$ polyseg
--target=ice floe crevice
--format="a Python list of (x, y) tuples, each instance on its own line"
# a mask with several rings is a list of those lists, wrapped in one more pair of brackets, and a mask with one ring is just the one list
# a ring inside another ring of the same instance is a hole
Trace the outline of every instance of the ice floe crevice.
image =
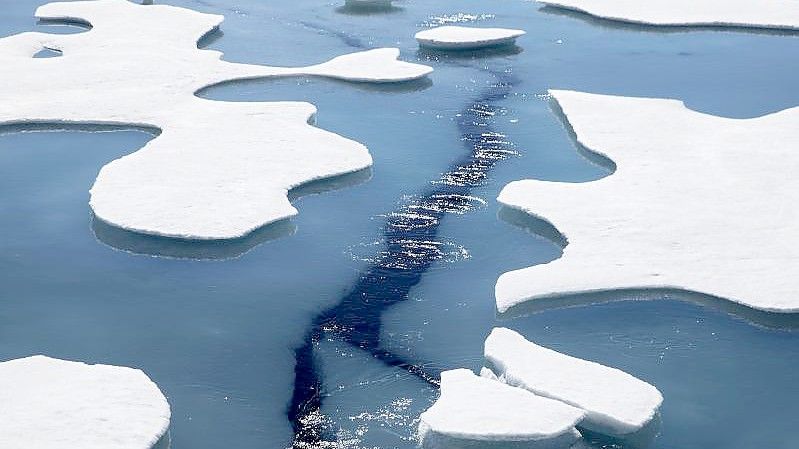
[[(90, 204), (96, 217), (114, 226), (140, 233), (188, 239), (229, 239), (243, 237), (257, 228), (297, 214), (286, 196), (289, 190), (308, 182), (362, 170), (373, 163), (367, 149), (359, 143), (307, 124), (316, 108), (304, 102), (236, 103), (200, 99), (194, 93), (208, 86), (232, 80), (284, 76), (311, 75), (361, 82), (399, 82), (422, 78), (431, 72), (430, 67), (398, 61), (398, 49), (376, 49), (346, 55), (309, 67), (289, 68), (233, 63), (222, 60), (220, 52), (196, 48), (198, 40), (221, 24), (223, 17), (165, 5), (139, 5), (123, 0), (97, 0), (45, 4), (37, 9), (36, 16), (47, 20), (83, 20), (93, 25), (88, 32), (66, 35), (24, 33), (0, 39), (0, 62), (6, 69), (8, 82), (0, 86), (0, 97), (8, 99), (0, 104), (0, 125), (33, 123), (134, 125), (162, 129), (161, 135), (136, 152), (103, 166), (91, 191)], [(44, 47), (62, 51), (60, 58), (38, 59), (31, 58)]]
[(589, 361), (569, 356), (535, 344), (514, 331), (504, 328), (495, 328), (485, 341), (485, 357), (490, 369), (500, 381), (532, 392), (538, 395), (562, 401), (586, 412), (585, 418), (579, 423), (580, 427), (600, 434), (618, 437), (638, 432), (654, 420), (663, 400), (661, 393), (653, 386), (620, 370)]
[(703, 26), (736, 27), (791, 30), (799, 30), (799, 4), (791, 0), (763, 0), (755, 2), (738, 0), (734, 1), (724, 0), (658, 0), (643, 2), (632, 0), (536, 0), (540, 3), (550, 6), (584, 13), (604, 19), (639, 24), (666, 26)]
[(614, 290), (673, 289), (692, 291), (729, 300), (765, 312), (799, 313), (799, 297), (795, 294), (799, 275), (799, 229), (796, 206), (799, 202), (799, 183), (794, 175), (799, 166), (795, 148), (799, 138), (799, 107), (755, 118), (737, 119), (714, 116), (690, 110), (681, 101), (610, 96), (567, 91), (551, 91), (582, 146), (613, 159), (618, 169), (603, 179), (586, 183), (565, 183), (525, 180), (511, 183), (502, 190), (497, 200), (503, 205), (550, 222), (569, 240), (561, 258), (549, 263), (504, 273), (496, 283), (497, 310), (502, 313), (538, 300), (579, 293)]
[(568, 447), (580, 437), (574, 426), (584, 417), (583, 411), (558, 401), (538, 396), (525, 390), (509, 386), (497, 381), (477, 376), (466, 368), (443, 372), (441, 376), (441, 394), (436, 403), (420, 416), (419, 437), (423, 448), (435, 448), (458, 447), (461, 442), (479, 442), (489, 448), (493, 442), (499, 447), (508, 447), (509, 443), (515, 443), (526, 448), (549, 449)]
[(39, 356), (0, 362), (0, 401), (3, 411), (0, 423), (0, 446), (10, 448), (32, 447), (54, 449), (151, 449), (166, 439), (171, 416), (169, 404), (157, 386), (139, 369), (107, 365), (94, 365)]

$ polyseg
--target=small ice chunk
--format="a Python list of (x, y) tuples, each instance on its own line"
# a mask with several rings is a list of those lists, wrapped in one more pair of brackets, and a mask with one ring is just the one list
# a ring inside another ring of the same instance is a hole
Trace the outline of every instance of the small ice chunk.
[(150, 449), (163, 438), (170, 424), (170, 408), (165, 397), (148, 376), (138, 369), (107, 365), (95, 365), (56, 359), (39, 355), (0, 363), (0, 448), (61, 449)]
[(482, 367), (480, 371), (480, 377), (486, 378), (487, 379), (496, 380), (498, 381), (499, 379), (494, 372), (490, 369), (486, 367)]
[(441, 394), (436, 403), (420, 416), (419, 435), (423, 448), (450, 447), (462, 447), (480, 441), (482, 447), (491, 447), (486, 443), (503, 442), (502, 447), (514, 447), (513, 443), (522, 444), (524, 448), (566, 448), (580, 437), (574, 426), (585, 416), (583, 411), (558, 401), (541, 397), (519, 388), (512, 387), (496, 381), (477, 376), (466, 368), (443, 372), (441, 378)]
[(470, 50), (496, 46), (513, 44), (517, 37), (524, 35), (525, 31), (513, 29), (464, 27), (460, 26), (442, 26), (418, 32), (415, 36), (420, 46), (440, 50)]
[(642, 429), (655, 418), (663, 399), (661, 394), (655, 387), (620, 370), (589, 361), (573, 357), (536, 345), (514, 331), (504, 328), (495, 328), (485, 342), (485, 359), (502, 382), (530, 391), (538, 395), (555, 399), (582, 409), (586, 412), (585, 419), (578, 425), (588, 430), (610, 436), (624, 436)]

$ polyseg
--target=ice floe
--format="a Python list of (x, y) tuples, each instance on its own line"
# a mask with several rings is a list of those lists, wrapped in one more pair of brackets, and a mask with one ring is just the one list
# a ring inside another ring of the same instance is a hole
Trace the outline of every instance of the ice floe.
[(440, 50), (471, 50), (511, 44), (518, 38), (526, 33), (521, 30), (498, 28), (485, 28), (454, 26), (443, 26), (421, 31), (414, 35), (420, 46)]
[(761, 0), (756, 2), (736, 0), (652, 0), (644, 2), (636, 0), (536, 0), (545, 5), (582, 12), (605, 19), (642, 24), (672, 26), (710, 26), (782, 29), (799, 30), (799, 2), (792, 0)]
[[(124, 0), (95, 0), (44, 4), (35, 11), (40, 19), (90, 22), (92, 29), (83, 33), (64, 35), (27, 32), (0, 39), (0, 64), (4, 69), (4, 81), (0, 86), (0, 124), (114, 124), (155, 127), (163, 132), (140, 150), (103, 166), (91, 190), (90, 204), (96, 216), (107, 223), (138, 233), (193, 239), (228, 239), (241, 237), (262, 226), (297, 214), (287, 198), (288, 191), (305, 183), (361, 170), (373, 163), (367, 149), (359, 143), (312, 126), (315, 106), (302, 102), (228, 102), (200, 99), (194, 93), (208, 86), (232, 80), (299, 75), (315, 75), (351, 81), (396, 82), (422, 78), (431, 72), (430, 67), (398, 61), (398, 49), (378, 49), (341, 56), (311, 67), (289, 68), (232, 63), (221, 60), (221, 52), (196, 48), (198, 40), (221, 24), (223, 17), (165, 5), (140, 5)], [(61, 52), (58, 58), (32, 58), (42, 47)]]
[(589, 361), (573, 357), (536, 345), (514, 331), (504, 328), (495, 328), (485, 341), (485, 359), (491, 370), (502, 382), (528, 390), (538, 395), (562, 401), (587, 412), (584, 420), (579, 423), (580, 427), (605, 435), (620, 436), (637, 432), (649, 424), (656, 416), (663, 399), (661, 394), (655, 387), (620, 370)]
[(564, 183), (527, 180), (510, 183), (500, 192), (499, 203), (547, 221), (560, 230), (568, 242), (561, 258), (552, 262), (502, 274), (496, 285), (497, 310), (501, 313), (539, 299), (596, 291), (661, 288), (695, 291), (767, 312), (799, 313), (799, 211), (799, 181), (795, 175), (799, 165), (796, 149), (799, 138), (799, 107), (755, 118), (733, 119), (698, 113), (676, 100), (608, 96), (568, 91), (551, 91), (584, 149), (604, 154), (618, 166), (614, 174), (590, 183)]
[(541, 397), (522, 389), (509, 386), (495, 380), (479, 377), (469, 370), (459, 369), (443, 372), (441, 376), (441, 394), (437, 402), (420, 416), (419, 437), (424, 448), (443, 448), (474, 447), (478, 441), (481, 447), (492, 447), (490, 443), (498, 443), (498, 447), (521, 447), (533, 449), (568, 447), (580, 437), (574, 426), (584, 417), (583, 411), (561, 402)]
[(170, 407), (158, 387), (139, 369), (107, 365), (94, 365), (39, 356), (34, 356), (0, 363), (0, 448), (70, 449), (150, 449), (165, 437), (170, 421)]

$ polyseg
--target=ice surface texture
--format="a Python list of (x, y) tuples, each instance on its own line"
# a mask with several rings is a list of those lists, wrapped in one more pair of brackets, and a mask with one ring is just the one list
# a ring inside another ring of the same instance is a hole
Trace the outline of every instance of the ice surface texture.
[(692, 291), (723, 298), (767, 312), (799, 313), (799, 223), (797, 207), (799, 200), (799, 160), (796, 149), (799, 139), (799, 107), (755, 118), (733, 119), (698, 113), (673, 100), (608, 96), (566, 91), (551, 91), (581, 144), (589, 151), (600, 152), (617, 164), (614, 174), (590, 183), (564, 183), (526, 180), (509, 183), (497, 198), (503, 205), (546, 220), (560, 230), (568, 242), (561, 258), (552, 262), (502, 274), (496, 285), (497, 308), (500, 313), (537, 299), (604, 290), (666, 288)]
[(726, 0), (652, 0), (643, 2), (638, 0), (536, 0), (547, 5), (582, 12), (605, 19), (642, 24), (676, 26), (712, 26), (761, 28), (799, 30), (799, 2), (792, 0), (762, 0), (758, 1)]
[(486, 361), (500, 381), (525, 389), (541, 396), (559, 400), (586, 411), (586, 417), (579, 425), (583, 428), (605, 435), (622, 436), (639, 431), (654, 419), (663, 400), (662, 395), (655, 387), (620, 370), (589, 361), (573, 357), (536, 345), (514, 331), (504, 328), (495, 328), (485, 342), (485, 355)]
[(68, 449), (150, 449), (166, 434), (170, 421), (170, 407), (158, 387), (139, 369), (107, 365), (92, 365), (40, 356), (34, 356), (0, 363), (0, 407), (2, 418), (0, 422), (0, 448)]
[(479, 377), (465, 368), (443, 372), (441, 376), (441, 396), (433, 406), (420, 416), (419, 435), (424, 448), (446, 447), (459, 447), (459, 442), (467, 446), (469, 441), (517, 443), (525, 443), (522, 447), (539, 449), (569, 447), (579, 436), (574, 427), (584, 416), (583, 411), (561, 402), (539, 396), (522, 389), (509, 386), (495, 380)]
[[(312, 104), (301, 102), (240, 103), (204, 100), (194, 95), (199, 89), (230, 80), (298, 75), (316, 75), (352, 81), (393, 82), (422, 78), (432, 71), (429, 67), (397, 61), (399, 50), (386, 48), (340, 56), (322, 64), (297, 69), (232, 63), (221, 60), (221, 52), (197, 49), (197, 40), (220, 25), (224, 17), (165, 5), (141, 5), (122, 0), (96, 0), (45, 4), (36, 11), (37, 18), (87, 22), (93, 26), (89, 32), (67, 35), (24, 33), (0, 39), (0, 64), (4, 69), (0, 92), (0, 124), (47, 123), (121, 124), (160, 128), (161, 134), (138, 151), (107, 164), (101, 170), (91, 190), (90, 204), (97, 218), (121, 228), (147, 234), (193, 239), (229, 239), (243, 236), (260, 227), (297, 214), (287, 198), (288, 190), (308, 182), (352, 172), (371, 166), (372, 160), (364, 145), (309, 125), (316, 111)], [(59, 58), (31, 58), (44, 47), (64, 53)]]
[(477, 49), (502, 45), (512, 44), (516, 38), (526, 33), (521, 30), (498, 28), (484, 28), (453, 26), (442, 26), (418, 32), (415, 37), (421, 46), (441, 50), (458, 50)]

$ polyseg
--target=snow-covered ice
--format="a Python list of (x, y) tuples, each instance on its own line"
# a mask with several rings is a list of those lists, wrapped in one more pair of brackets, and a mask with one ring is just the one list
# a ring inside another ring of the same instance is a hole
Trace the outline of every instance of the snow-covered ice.
[[(352, 81), (393, 82), (422, 78), (431, 72), (430, 67), (398, 61), (399, 50), (386, 48), (345, 55), (311, 67), (287, 68), (232, 63), (221, 60), (221, 52), (197, 49), (197, 40), (221, 24), (223, 17), (165, 5), (140, 5), (124, 0), (96, 0), (45, 4), (36, 11), (37, 18), (90, 22), (92, 29), (84, 33), (61, 35), (31, 32), (0, 39), (0, 65), (4, 69), (0, 92), (0, 125), (35, 123), (75, 123), (132, 125), (158, 128), (163, 132), (142, 149), (103, 166), (91, 190), (90, 204), (97, 218), (120, 228), (147, 234), (194, 239), (227, 239), (240, 237), (265, 225), (297, 214), (287, 198), (287, 191), (308, 182), (357, 171), (370, 166), (373, 161), (364, 145), (310, 125), (316, 107), (304, 102), (226, 102), (201, 99), (194, 93), (208, 86), (232, 80), (297, 75), (315, 75)], [(31, 58), (44, 47), (64, 54), (56, 58)]]
[(512, 44), (519, 37), (526, 33), (521, 30), (498, 28), (486, 28), (455, 26), (442, 26), (418, 32), (415, 36), (420, 46), (440, 50), (458, 50), (479, 49), (489, 47)]
[(579, 423), (580, 427), (606, 435), (619, 436), (630, 434), (641, 430), (655, 418), (663, 399), (661, 394), (655, 387), (620, 370), (589, 361), (573, 357), (536, 345), (514, 331), (504, 328), (494, 328), (485, 343), (485, 361), (501, 382), (528, 390), (538, 395), (562, 401), (585, 411), (585, 419)]
[(671, 26), (710, 26), (782, 29), (799, 30), (799, 2), (792, 0), (761, 0), (757, 1), (735, 0), (651, 0), (647, 1), (631, 0), (536, 0), (546, 5), (582, 12), (605, 19), (641, 24)]
[(534, 449), (567, 447), (576, 441), (579, 436), (574, 427), (584, 416), (583, 411), (561, 402), (541, 397), (522, 389), (509, 386), (497, 381), (477, 376), (466, 368), (443, 372), (441, 376), (441, 394), (436, 403), (421, 415), (419, 427), (419, 437), (424, 448), (445, 447), (457, 447), (478, 441), (483, 443), (502, 442), (502, 447), (511, 447), (508, 443), (523, 443), (521, 447)]
[(41, 356), (33, 356), (0, 363), (0, 447), (9, 449), (24, 448), (51, 449), (151, 449), (168, 431), (170, 419), (170, 407), (161, 391), (142, 371), (133, 368), (68, 361)]
[(566, 183), (526, 180), (509, 183), (497, 198), (501, 204), (547, 221), (559, 229), (568, 241), (561, 258), (552, 262), (502, 274), (496, 285), (497, 308), (500, 313), (537, 299), (596, 291), (663, 288), (693, 291), (729, 300), (762, 311), (799, 313), (799, 180), (795, 175), (799, 167), (799, 107), (750, 119), (723, 118), (690, 110), (681, 102), (674, 100), (609, 96), (567, 91), (551, 91), (582, 146), (589, 151), (600, 152), (617, 164), (616, 172), (600, 180), (586, 183)]

